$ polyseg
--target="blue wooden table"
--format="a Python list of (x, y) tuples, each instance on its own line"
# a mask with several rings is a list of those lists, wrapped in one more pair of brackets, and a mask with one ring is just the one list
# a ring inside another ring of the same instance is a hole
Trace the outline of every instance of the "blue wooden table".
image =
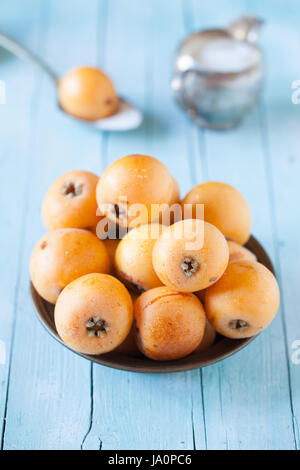
[[(114, 134), (96, 132), (65, 117), (57, 108), (55, 92), (46, 75), (0, 50), (0, 79), (6, 83), (6, 105), (0, 105), (0, 160), (1, 182), (0, 214), (1, 264), (0, 303), (0, 432), (2, 449), (300, 449), (300, 353), (295, 349), (300, 339), (300, 212), (299, 208), (300, 184), (300, 105), (292, 103), (292, 82), (300, 78), (300, 6), (298, 0), (214, 0), (207, 2), (196, 0), (1, 0), (0, 28), (46, 59), (60, 75), (77, 64), (99, 65), (114, 79), (120, 94), (128, 97), (145, 112), (144, 126), (134, 132)], [(275, 265), (281, 288), (282, 299), (280, 312), (271, 326), (242, 352), (211, 367), (184, 373), (157, 375), (145, 375), (119, 371), (93, 365), (62, 347), (49, 336), (36, 319), (29, 291), (28, 263), (31, 251), (36, 241), (44, 232), (40, 214), (42, 196), (52, 181), (63, 172), (73, 169), (86, 169), (100, 174), (110, 161), (130, 153), (150, 154), (164, 161), (181, 184), (182, 195), (196, 183), (212, 179), (231, 183), (243, 192), (250, 204), (253, 215), (253, 232), (267, 249)], [(194, 127), (172, 101), (169, 85), (174, 49), (188, 32), (209, 26), (223, 25), (249, 10), (267, 20), (261, 40), (269, 71), (263, 99), (238, 128), (228, 132), (203, 131)]]

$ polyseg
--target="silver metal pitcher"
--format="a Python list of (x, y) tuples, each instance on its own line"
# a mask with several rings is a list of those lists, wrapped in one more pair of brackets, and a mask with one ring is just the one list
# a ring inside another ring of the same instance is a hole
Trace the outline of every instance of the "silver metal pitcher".
[(199, 126), (214, 129), (228, 129), (236, 126), (251, 107), (257, 102), (263, 86), (264, 72), (264, 65), (262, 52), (256, 43), (262, 20), (249, 15), (238, 19), (224, 29), (210, 29), (201, 31), (188, 36), (180, 46), (175, 57), (174, 74), (171, 85), (176, 100), (179, 104)]

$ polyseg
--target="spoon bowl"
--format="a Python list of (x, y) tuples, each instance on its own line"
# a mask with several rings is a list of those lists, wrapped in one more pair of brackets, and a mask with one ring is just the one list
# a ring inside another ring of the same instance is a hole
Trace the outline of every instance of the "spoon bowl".
[(141, 124), (143, 120), (143, 116), (141, 112), (130, 103), (124, 99), (119, 97), (119, 104), (117, 112), (112, 115), (108, 117), (93, 121), (89, 121), (78, 118), (67, 113), (59, 106), (60, 110), (72, 118), (85, 123), (101, 131), (113, 131), (117, 132), (126, 131), (132, 130), (138, 128)]

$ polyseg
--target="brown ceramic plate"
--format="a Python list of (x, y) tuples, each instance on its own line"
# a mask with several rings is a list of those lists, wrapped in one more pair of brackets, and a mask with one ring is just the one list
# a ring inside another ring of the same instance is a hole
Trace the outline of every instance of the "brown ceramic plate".
[[(168, 361), (157, 361), (151, 360), (143, 356), (130, 356), (115, 352), (108, 353), (103, 355), (95, 356), (77, 353), (81, 356), (89, 360), (99, 364), (118, 369), (137, 372), (152, 373), (162, 373), (184, 371), (204, 367), (213, 364), (230, 356), (243, 348), (255, 338), (235, 340), (218, 336), (216, 342), (206, 351), (192, 354), (180, 360)], [(38, 318), (50, 334), (58, 341), (66, 347), (67, 347), (58, 336), (55, 326), (54, 319), (54, 306), (41, 298), (31, 284), (31, 295), (37, 310)], [(263, 264), (274, 273), (274, 269), (268, 255), (258, 241), (252, 236), (246, 245), (257, 257), (258, 261)]]

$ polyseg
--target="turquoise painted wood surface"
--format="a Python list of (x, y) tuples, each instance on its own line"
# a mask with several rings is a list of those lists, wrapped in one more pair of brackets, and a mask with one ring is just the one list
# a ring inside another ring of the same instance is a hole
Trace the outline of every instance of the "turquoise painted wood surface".
[[(176, 0), (170, 2), (158, 0), (21, 0), (3, 0), (1, 4), (0, 28), (48, 60), (60, 75), (76, 64), (99, 65), (112, 76), (121, 95), (127, 96), (145, 112), (145, 121), (141, 129), (124, 134), (97, 133), (65, 117), (57, 108), (52, 84), (43, 74), (0, 50), (0, 79), (6, 82), (8, 104), (0, 106), (0, 168), (2, 179), (0, 206), (1, 233), (0, 340), (6, 344), (6, 362), (0, 365), (0, 423), (1, 449), (300, 449), (300, 366), (292, 362), (293, 342), (300, 339), (300, 299), (298, 275), (300, 269), (299, 226), (299, 197), (300, 153), (299, 149), (300, 107), (291, 102), (291, 82), (300, 78), (300, 8), (297, 1), (222, 0), (218, 1)], [(28, 263), (32, 246), (44, 231), (40, 215), (41, 200), (49, 184), (64, 171), (81, 168), (101, 173), (108, 163), (121, 156), (135, 152), (152, 154), (166, 163), (180, 183), (183, 195), (192, 185), (205, 180), (222, 180), (233, 184), (246, 195), (253, 212), (253, 231), (270, 253), (278, 274), (282, 295), (281, 310), (272, 325), (242, 352), (209, 368), (183, 373), (152, 376), (118, 371), (92, 365), (63, 348), (51, 339), (36, 320), (28, 288)], [(268, 69), (268, 78), (263, 99), (238, 128), (230, 132), (218, 133), (195, 128), (174, 104), (169, 88), (173, 52), (180, 41), (189, 32), (208, 26), (222, 25), (249, 10), (267, 20), (262, 38)]]

